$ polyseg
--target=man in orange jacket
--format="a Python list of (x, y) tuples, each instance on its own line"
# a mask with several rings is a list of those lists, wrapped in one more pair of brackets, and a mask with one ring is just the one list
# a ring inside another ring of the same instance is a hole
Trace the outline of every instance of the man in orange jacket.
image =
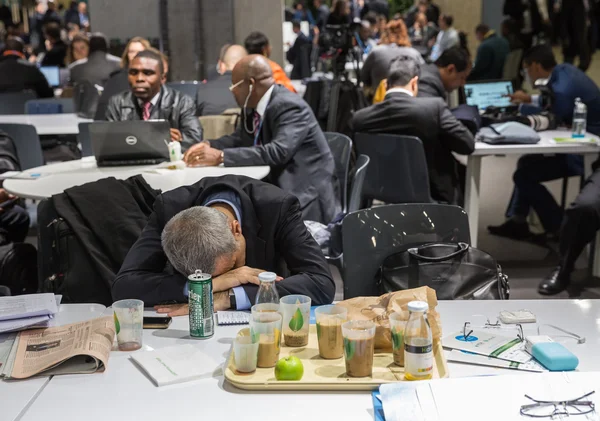
[(245, 40), (244, 44), (248, 54), (258, 54), (266, 57), (270, 66), (276, 83), (284, 86), (292, 92), (297, 93), (282, 67), (273, 61), (269, 59), (271, 52), (271, 45), (266, 35), (258, 31), (251, 32)]

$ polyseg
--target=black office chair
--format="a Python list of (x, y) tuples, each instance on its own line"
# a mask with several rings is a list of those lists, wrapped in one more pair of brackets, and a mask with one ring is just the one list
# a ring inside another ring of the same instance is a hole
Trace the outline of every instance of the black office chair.
[(342, 226), (342, 239), (344, 254), (342, 275), (344, 283), (344, 299), (360, 296), (375, 296), (381, 293), (376, 281), (376, 275), (383, 261), (392, 254), (406, 250), (409, 246), (432, 242), (461, 242), (470, 243), (470, 234), (467, 214), (462, 208), (450, 205), (434, 204), (401, 204), (382, 206), (353, 212), (345, 217)]
[(25, 91), (21, 92), (5, 93), (0, 93), (0, 114), (5, 115), (14, 115), (23, 114), (26, 102), (30, 100), (36, 99), (36, 94), (31, 91)]
[(333, 132), (324, 132), (325, 135), (335, 162), (335, 170), (339, 183), (340, 202), (343, 212), (347, 212), (347, 189), (350, 160), (352, 149), (352, 140), (345, 135)]
[(363, 197), (368, 200), (376, 199), (388, 203), (431, 203), (428, 170), (424, 149), (421, 141), (416, 137), (395, 135), (358, 133), (355, 137), (357, 151), (370, 157), (371, 161), (367, 171), (363, 193)]
[(353, 179), (352, 184), (350, 195), (348, 202), (348, 212), (354, 212), (361, 209), (362, 200), (362, 196), (366, 174), (370, 159), (367, 155), (360, 155), (357, 160), (355, 166), (355, 171)]
[(78, 123), (79, 132), (77, 136), (77, 139), (81, 147), (81, 153), (83, 157), (93, 156), (93, 150), (92, 150), (89, 125), (93, 123), (86, 122), (86, 123)]
[(198, 86), (203, 82), (196, 81), (181, 81), (179, 82), (168, 82), (167, 85), (168, 87), (179, 91), (191, 97), (195, 103), (197, 96)]
[(34, 125), (4, 123), (0, 123), (0, 130), (5, 132), (11, 137), (14, 142), (21, 170), (25, 170), (45, 165), (44, 161), (40, 140)]
[(26, 101), (24, 109), (25, 114), (48, 114), (71, 113), (75, 113), (75, 106), (73, 98), (46, 98), (42, 99), (37, 99)]

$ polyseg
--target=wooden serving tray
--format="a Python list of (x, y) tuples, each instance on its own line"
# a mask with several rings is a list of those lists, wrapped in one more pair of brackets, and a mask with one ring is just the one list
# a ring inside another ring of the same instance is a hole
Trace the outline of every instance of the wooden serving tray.
[[(292, 355), (301, 359), (304, 366), (304, 375), (300, 381), (279, 381), (275, 379), (274, 368), (259, 368), (253, 373), (240, 373), (236, 371), (233, 353), (232, 350), (225, 372), (225, 378), (232, 384), (240, 389), (253, 390), (302, 390), (306, 391), (333, 390), (375, 390), (382, 384), (404, 381), (404, 368), (394, 364), (392, 353), (375, 353), (373, 367), (373, 377), (353, 378), (346, 375), (346, 371), (344, 358), (333, 360), (322, 359), (319, 355), (316, 329), (316, 325), (310, 325), (309, 341), (306, 347), (293, 348), (284, 346), (283, 339), (280, 358)], [(434, 363), (433, 378), (443, 378), (448, 377), (448, 371), (447, 362), (440, 342), (436, 342), (433, 349), (434, 355)]]

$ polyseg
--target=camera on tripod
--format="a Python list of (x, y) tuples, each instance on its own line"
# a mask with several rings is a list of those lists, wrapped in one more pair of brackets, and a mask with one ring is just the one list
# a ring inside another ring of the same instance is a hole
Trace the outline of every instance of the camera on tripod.
[(356, 52), (354, 46), (355, 34), (360, 28), (361, 23), (358, 21), (351, 24), (341, 25), (326, 25), (319, 38), (320, 56), (324, 59), (331, 59), (334, 76), (338, 77), (345, 74), (345, 63), (360, 59)]

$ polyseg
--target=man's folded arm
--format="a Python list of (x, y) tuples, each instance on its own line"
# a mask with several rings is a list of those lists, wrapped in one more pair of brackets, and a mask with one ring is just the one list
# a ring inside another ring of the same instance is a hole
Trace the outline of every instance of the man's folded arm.
[[(303, 221), (298, 199), (292, 196), (287, 196), (281, 206), (280, 219), (275, 237), (275, 248), (279, 250), (289, 269), (291, 276), (277, 283), (279, 295), (302, 294), (310, 297), (313, 305), (331, 304), (335, 295), (335, 284), (326, 260), (319, 247), (306, 228)], [(244, 288), (251, 302), (254, 302), (257, 290), (256, 285), (245, 285)]]
[(112, 284), (112, 295), (114, 300), (134, 298), (144, 301), (145, 306), (151, 306), (164, 302), (171, 301), (184, 302), (188, 300), (184, 295), (184, 287), (187, 279), (173, 270), (169, 273), (166, 269), (168, 260), (161, 246), (161, 233), (163, 224), (158, 221), (162, 221), (160, 197), (155, 204), (155, 211), (150, 218), (140, 237), (129, 251), (119, 272)]

